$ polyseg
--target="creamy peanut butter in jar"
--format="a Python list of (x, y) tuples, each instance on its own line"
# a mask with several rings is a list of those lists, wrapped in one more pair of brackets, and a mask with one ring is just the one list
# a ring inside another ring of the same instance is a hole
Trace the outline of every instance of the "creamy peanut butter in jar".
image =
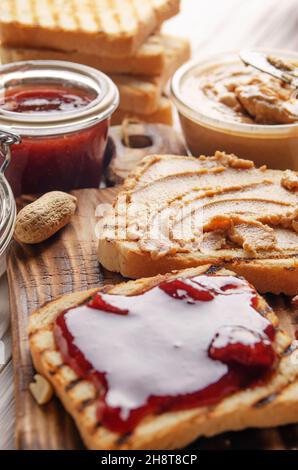
[[(190, 62), (179, 69), (172, 80), (171, 93), (178, 110), (181, 123), (188, 147), (193, 155), (212, 155), (218, 150), (236, 154), (240, 157), (252, 160), (258, 165), (266, 164), (272, 168), (284, 169), (289, 168), (298, 170), (298, 105), (297, 92), (292, 86), (242, 63), (237, 54), (215, 56), (211, 60), (199, 62)], [(277, 57), (283, 60), (281, 64), (290, 67), (298, 64), (298, 54), (275, 51), (265, 51), (271, 57)]]

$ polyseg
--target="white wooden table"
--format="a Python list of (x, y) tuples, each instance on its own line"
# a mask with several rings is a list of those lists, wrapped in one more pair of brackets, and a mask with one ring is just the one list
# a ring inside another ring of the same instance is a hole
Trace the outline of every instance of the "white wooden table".
[[(191, 39), (194, 57), (225, 51), (236, 50), (243, 47), (250, 47), (255, 46), (292, 49), (298, 51), (298, 0), (186, 0), (182, 0), (182, 10), (181, 14), (167, 23), (164, 28), (167, 32), (176, 35), (181, 35)], [(13, 386), (11, 356), (11, 340), (9, 328), (9, 310), (6, 278), (4, 276), (0, 281), (0, 338), (3, 342), (5, 347), (5, 365), (0, 365), (0, 449), (12, 449), (14, 445), (13, 433), (14, 423)]]

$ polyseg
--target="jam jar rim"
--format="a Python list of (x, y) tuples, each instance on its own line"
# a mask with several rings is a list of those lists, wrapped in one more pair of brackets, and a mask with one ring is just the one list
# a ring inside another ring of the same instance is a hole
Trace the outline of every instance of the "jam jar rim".
[[(119, 105), (120, 98), (118, 89), (112, 80), (104, 73), (91, 67), (66, 61), (42, 60), (32, 60), (30, 61), (22, 61), (0, 66), (0, 79), (2, 73), (2, 84), (3, 82), (3, 75), (12, 71), (28, 71), (29, 69), (42, 71), (50, 68), (54, 71), (65, 71), (76, 76), (78, 81), (84, 77), (89, 81), (91, 80), (97, 88), (100, 95), (88, 105), (80, 110), (76, 110), (71, 112), (54, 113), (46, 117), (37, 112), (35, 116), (25, 113), (18, 113), (2, 110), (0, 113), (0, 122), (2, 130), (12, 131), (22, 136), (34, 137), (53, 136), (80, 131), (91, 127), (109, 118)], [(49, 78), (41, 74), (41, 78)]]
[[(181, 87), (183, 80), (194, 70), (202, 71), (210, 66), (219, 65), (236, 62), (238, 58), (240, 63), (239, 52), (234, 50), (214, 54), (197, 59), (191, 60), (182, 65), (175, 73), (172, 78), (170, 84), (170, 95), (179, 113), (196, 123), (219, 131), (256, 138), (261, 137), (264, 135), (274, 138), (280, 136), (288, 137), (289, 133), (298, 131), (298, 123), (269, 125), (267, 124), (255, 124), (236, 122), (228, 120), (217, 118), (192, 105), (186, 100)], [(258, 48), (254, 50), (271, 55), (280, 55), (285, 58), (294, 60), (298, 60), (298, 53), (294, 51), (282, 49)]]

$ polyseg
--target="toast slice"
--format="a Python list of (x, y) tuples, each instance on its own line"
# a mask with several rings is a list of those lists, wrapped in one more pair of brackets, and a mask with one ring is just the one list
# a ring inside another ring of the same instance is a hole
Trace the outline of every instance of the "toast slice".
[(11, 47), (2, 45), (0, 49), (0, 55), (3, 63), (32, 60), (58, 60), (75, 62), (96, 68), (106, 73), (127, 74), (150, 76), (162, 75), (165, 71), (167, 65), (178, 56), (178, 63), (183, 60), (187, 60), (190, 55), (190, 49), (188, 40), (172, 36), (161, 34), (155, 34), (150, 36), (144, 44), (139, 48), (134, 56), (124, 57), (119, 57), (103, 56), (92, 54), (86, 54), (76, 51), (70, 51), (66, 52), (51, 49), (19, 48)]
[[(170, 449), (181, 448), (201, 436), (210, 436), (230, 430), (239, 430), (249, 427), (270, 427), (298, 421), (298, 369), (297, 352), (291, 344), (291, 340), (285, 333), (278, 329), (274, 341), (274, 348), (279, 358), (274, 371), (267, 380), (228, 396), (215, 405), (198, 407), (181, 411), (169, 411), (156, 415), (151, 415), (142, 420), (132, 432), (124, 435), (110, 431), (96, 419), (96, 402), (98, 395), (93, 383), (79, 378), (72, 368), (65, 364), (55, 342), (53, 328), (55, 320), (61, 312), (86, 302), (99, 289), (95, 289), (84, 292), (68, 294), (42, 307), (31, 315), (29, 325), (30, 348), (34, 364), (38, 372), (50, 381), (67, 411), (71, 414), (87, 447), (91, 449), (109, 449), (113, 450), (136, 449)], [(183, 271), (102, 288), (103, 293), (128, 296), (141, 294), (165, 281), (181, 278), (187, 278), (217, 272), (207, 266), (202, 266)], [(257, 297), (257, 310), (277, 327), (278, 319), (262, 297)], [(219, 269), (216, 274), (225, 275), (232, 275), (228, 270)]]
[(156, 111), (150, 114), (145, 114), (134, 112), (129, 111), (119, 108), (114, 112), (111, 118), (111, 122), (112, 126), (120, 125), (126, 119), (136, 119), (142, 122), (151, 123), (158, 123), (167, 125), (172, 126), (173, 122), (173, 107), (171, 102), (167, 97), (162, 96), (159, 102), (158, 107)]
[(142, 43), (167, 19), (178, 13), (180, 0), (94, 0), (90, 2), (86, 0), (46, 0), (39, 2), (32, 0), (2, 0), (0, 15), (0, 38), (2, 43), (9, 46), (18, 47), (48, 48), (67, 51), (79, 51), (83, 53), (117, 57), (134, 55)]
[(214, 157), (152, 156), (144, 159), (132, 175), (127, 179), (123, 189), (117, 197), (112, 211), (102, 222), (98, 248), (98, 258), (104, 267), (130, 278), (144, 277), (208, 263), (217, 265), (222, 264), (247, 278), (261, 292), (282, 293), (293, 295), (298, 294), (298, 269), (297, 196), (297, 173), (255, 167), (253, 162), (239, 159), (235, 156), (217, 152)]
[(119, 89), (120, 95), (120, 102), (119, 106), (122, 111), (127, 111), (134, 114), (139, 114), (141, 109), (143, 115), (150, 115), (157, 112), (164, 87), (172, 74), (164, 73), (163, 76), (149, 77), (122, 75), (109, 75)]
[(176, 48), (174, 53), (166, 55), (164, 72), (161, 75), (151, 76), (112, 74), (110, 76), (119, 89), (120, 93), (120, 109), (139, 114), (148, 115), (155, 113), (158, 109), (163, 90), (168, 81), (179, 66), (189, 59), (190, 55), (190, 49), (187, 42), (184, 42), (180, 48)]

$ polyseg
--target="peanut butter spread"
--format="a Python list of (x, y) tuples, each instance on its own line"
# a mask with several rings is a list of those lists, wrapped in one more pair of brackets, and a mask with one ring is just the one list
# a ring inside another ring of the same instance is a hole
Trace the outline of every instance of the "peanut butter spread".
[(231, 121), (252, 124), (267, 124), (271, 125), (296, 123), (298, 119), (298, 102), (294, 89), (288, 84), (250, 67), (235, 63), (215, 66), (205, 71), (188, 77), (184, 84), (184, 94), (198, 110), (213, 117)]
[(126, 180), (123, 191), (119, 193), (112, 212), (104, 221), (102, 235), (105, 239), (130, 242), (139, 250), (149, 252), (153, 258), (176, 253), (199, 253), (232, 258), (250, 257), (257, 258), (291, 257), (298, 255), (298, 200), (297, 173), (266, 169), (265, 167), (255, 168), (253, 162), (240, 159), (235, 156), (217, 152), (214, 157), (153, 156), (145, 158), (132, 176)]

